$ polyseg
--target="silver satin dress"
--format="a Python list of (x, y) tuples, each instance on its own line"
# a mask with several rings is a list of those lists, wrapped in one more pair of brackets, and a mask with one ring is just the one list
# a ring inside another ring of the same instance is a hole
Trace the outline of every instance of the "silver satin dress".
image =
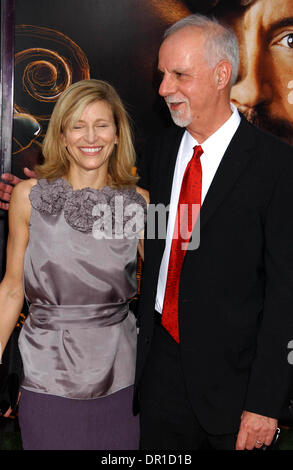
[[(24, 367), (23, 388), (30, 391), (74, 399), (85, 400), (108, 396), (133, 384), (134, 380), (137, 332), (135, 316), (129, 309), (129, 300), (135, 295), (137, 287), (136, 268), (138, 233), (142, 228), (146, 207), (145, 199), (134, 189), (116, 190), (109, 187), (99, 190), (87, 188), (74, 191), (64, 179), (60, 178), (50, 182), (41, 178), (30, 192), (31, 211), (29, 243), (25, 254), (24, 273), (25, 294), (29, 304), (29, 313), (19, 337), (19, 345)], [(100, 238), (94, 236), (93, 228), (98, 223), (102, 231), (105, 212), (95, 210), (101, 205), (111, 209), (106, 214), (111, 217), (110, 223), (116, 226), (116, 236)], [(143, 211), (133, 225), (133, 207)]]

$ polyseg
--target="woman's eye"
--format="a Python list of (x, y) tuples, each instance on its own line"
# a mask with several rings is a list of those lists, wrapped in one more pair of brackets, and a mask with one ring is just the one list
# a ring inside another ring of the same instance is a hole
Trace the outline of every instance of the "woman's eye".
[(288, 47), (293, 49), (293, 33), (290, 33), (283, 37), (278, 43), (279, 44), (285, 47)]

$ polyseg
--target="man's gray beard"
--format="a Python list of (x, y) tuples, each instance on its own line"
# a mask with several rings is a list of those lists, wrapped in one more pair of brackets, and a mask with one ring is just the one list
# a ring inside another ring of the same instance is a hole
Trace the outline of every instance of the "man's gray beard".
[(172, 119), (175, 124), (180, 127), (187, 127), (192, 121), (192, 120), (189, 116), (188, 120), (186, 117), (185, 121), (182, 117), (181, 118), (178, 112), (175, 112), (173, 111), (169, 108)]
[(278, 118), (272, 118), (266, 109), (263, 105), (259, 105), (243, 113), (248, 121), (256, 126), (269, 132), (275, 135), (293, 146), (293, 127), (292, 123), (284, 119)]

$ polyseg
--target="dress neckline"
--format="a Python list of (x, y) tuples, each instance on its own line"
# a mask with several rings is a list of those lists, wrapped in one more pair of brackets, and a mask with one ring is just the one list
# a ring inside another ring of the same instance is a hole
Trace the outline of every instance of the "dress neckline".
[[(143, 228), (147, 205), (145, 200), (141, 194), (137, 192), (135, 186), (128, 189), (117, 189), (107, 186), (101, 189), (85, 188), (74, 190), (69, 182), (63, 178), (59, 177), (51, 181), (44, 179), (39, 179), (36, 185), (33, 186), (30, 192), (29, 197), (32, 207), (43, 214), (52, 215), (56, 215), (64, 211), (64, 217), (67, 223), (73, 228), (79, 231), (88, 232), (92, 231), (93, 225), (99, 217), (103, 217), (103, 214), (93, 215), (94, 206), (100, 205), (109, 209), (109, 217), (115, 221), (115, 226), (117, 225), (116, 221), (121, 210), (123, 216), (121, 220), (121, 227), (127, 224), (127, 221), (132, 217), (126, 210), (127, 206), (134, 204), (138, 204), (143, 210), (141, 227), (140, 230)], [(118, 210), (118, 215), (115, 211)], [(116, 207), (116, 201), (118, 208)]]
[(81, 191), (85, 190), (89, 190), (93, 191), (102, 192), (106, 190), (111, 190), (115, 191), (115, 189), (108, 185), (106, 185), (102, 188), (100, 189), (96, 188), (92, 188), (88, 186), (78, 189), (73, 189), (73, 187), (71, 183), (65, 178), (63, 177), (59, 177), (61, 178), (57, 178), (57, 180), (59, 179), (63, 181), (65, 185), (65, 187), (67, 187), (73, 192)]

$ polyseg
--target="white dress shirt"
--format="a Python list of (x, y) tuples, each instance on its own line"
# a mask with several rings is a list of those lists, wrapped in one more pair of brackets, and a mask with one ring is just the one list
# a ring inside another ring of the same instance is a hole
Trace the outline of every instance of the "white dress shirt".
[[(161, 263), (157, 287), (155, 310), (162, 313), (168, 269), (169, 260), (173, 234), (177, 211), (177, 207), (181, 188), (182, 181), (186, 167), (193, 154), (193, 147), (199, 143), (190, 134), (187, 129), (183, 135), (177, 156), (173, 179), (168, 223), (165, 248)], [(203, 152), (201, 157), (202, 173), (202, 186), (201, 205), (203, 202), (224, 154), (228, 146), (240, 123), (240, 116), (235, 106), (231, 103), (232, 114), (228, 120), (215, 132), (204, 141), (201, 145)]]

